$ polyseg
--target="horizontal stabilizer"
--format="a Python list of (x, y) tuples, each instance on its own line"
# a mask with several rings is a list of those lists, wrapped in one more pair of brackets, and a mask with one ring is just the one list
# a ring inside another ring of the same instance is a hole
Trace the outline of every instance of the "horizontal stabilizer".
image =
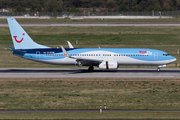
[(17, 52), (22, 53), (26, 53), (28, 51), (23, 51), (14, 49), (13, 47), (8, 47), (10, 48), (6, 50), (8, 50)]

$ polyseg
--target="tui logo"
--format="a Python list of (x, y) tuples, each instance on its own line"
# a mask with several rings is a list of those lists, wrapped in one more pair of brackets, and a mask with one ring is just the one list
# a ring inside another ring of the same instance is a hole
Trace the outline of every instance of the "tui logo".
[[(22, 40), (17, 40), (17, 36), (13, 36), (15, 40), (17, 43), (21, 43), (22, 42), (24, 38), (20, 39)], [(24, 36), (25, 34), (26, 33), (21, 34)]]

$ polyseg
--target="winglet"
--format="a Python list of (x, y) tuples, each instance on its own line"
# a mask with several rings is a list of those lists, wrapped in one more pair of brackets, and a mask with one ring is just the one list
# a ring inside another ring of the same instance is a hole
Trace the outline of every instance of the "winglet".
[(69, 48), (74, 48), (70, 42), (68, 41), (67, 40)]
[(61, 46), (63, 52), (65, 57), (70, 57), (66, 50), (65, 50), (63, 46)]

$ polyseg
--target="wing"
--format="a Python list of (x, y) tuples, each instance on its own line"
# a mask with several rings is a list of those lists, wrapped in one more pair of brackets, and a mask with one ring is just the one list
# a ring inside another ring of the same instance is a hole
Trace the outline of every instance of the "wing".
[(65, 57), (70, 57), (68, 58), (76, 59), (78, 65), (99, 65), (99, 63), (100, 63), (104, 60), (95, 59), (91, 59), (80, 57), (82, 58), (74, 57), (70, 56), (64, 48), (62, 45), (61, 47)]

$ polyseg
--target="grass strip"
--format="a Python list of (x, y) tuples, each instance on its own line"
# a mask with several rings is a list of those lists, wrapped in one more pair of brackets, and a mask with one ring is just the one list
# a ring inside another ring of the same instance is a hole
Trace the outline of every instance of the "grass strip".
[(92, 113), (87, 113), (84, 112), (80, 113), (4, 113), (0, 114), (0, 118), (3, 119), (178, 119), (180, 118), (180, 114), (178, 113), (137, 113), (139, 112), (133, 113), (123, 113), (116, 112)]
[(49, 79), (43, 78), (45, 79), (0, 79), (1, 83), (0, 90), (0, 110), (39, 110), (78, 109), (99, 109), (99, 106), (103, 106), (105, 102), (108, 109), (114, 109), (129, 110), (129, 109), (136, 110), (180, 110), (180, 79), (89, 79), (65, 79), (61, 78), (57, 79)]

